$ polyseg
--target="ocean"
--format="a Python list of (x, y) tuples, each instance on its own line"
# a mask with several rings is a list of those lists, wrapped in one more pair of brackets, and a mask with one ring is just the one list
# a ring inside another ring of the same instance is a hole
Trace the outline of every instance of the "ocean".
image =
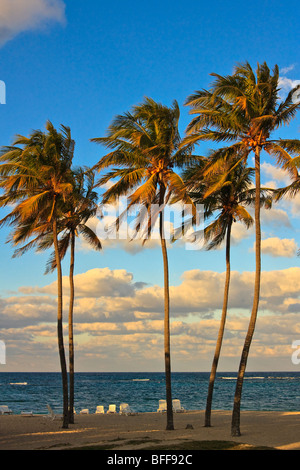
[[(97, 405), (104, 405), (106, 412), (109, 404), (116, 404), (118, 409), (120, 403), (126, 402), (137, 412), (153, 412), (158, 410), (158, 401), (165, 398), (165, 381), (163, 373), (75, 373), (75, 409), (77, 413), (84, 408), (88, 408), (90, 413), (94, 413)], [(62, 389), (60, 373), (12, 373), (0, 372), (0, 405), (8, 405), (15, 415), (24, 411), (31, 411), (42, 414), (47, 413), (47, 403), (58, 413), (62, 411)], [(247, 372), (244, 383), (241, 410), (281, 411), (300, 411), (300, 372)], [(187, 410), (205, 409), (209, 377), (209, 373), (172, 373), (172, 398), (180, 400), (183, 407)], [(219, 372), (215, 384), (213, 402), (213, 409), (232, 409), (236, 380), (236, 374)]]

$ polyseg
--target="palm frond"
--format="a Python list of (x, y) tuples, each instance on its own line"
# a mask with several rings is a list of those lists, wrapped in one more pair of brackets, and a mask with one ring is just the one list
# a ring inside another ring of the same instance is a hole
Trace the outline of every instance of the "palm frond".
[(101, 241), (93, 230), (88, 226), (84, 224), (79, 224), (78, 227), (78, 233), (82, 235), (83, 237), (89, 244), (94, 249), (98, 251), (102, 250), (102, 245)]

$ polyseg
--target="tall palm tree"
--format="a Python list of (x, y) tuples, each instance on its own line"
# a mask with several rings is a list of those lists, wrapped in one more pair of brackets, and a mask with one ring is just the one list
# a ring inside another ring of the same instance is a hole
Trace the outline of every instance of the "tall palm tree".
[[(193, 167), (185, 171), (183, 178), (189, 191), (190, 196), (196, 204), (203, 204), (205, 209), (205, 217), (209, 219), (212, 215), (216, 213), (215, 220), (210, 223), (204, 230), (204, 237), (207, 250), (218, 248), (225, 239), (226, 267), (226, 272), (222, 311), (217, 341), (211, 369), (205, 413), (205, 427), (211, 427), (211, 412), (214, 386), (222, 345), (227, 314), (231, 270), (230, 259), (232, 224), (238, 221), (242, 223), (246, 228), (250, 228), (254, 221), (247, 209), (248, 206), (254, 205), (255, 197), (255, 191), (252, 187), (253, 183), (254, 169), (245, 167), (241, 162), (238, 166), (234, 166), (234, 170), (229, 171), (224, 168), (220, 175), (214, 175), (214, 178), (203, 178), (203, 165)], [(270, 208), (270, 198), (266, 195), (261, 195), (261, 202)], [(211, 192), (213, 187), (218, 187), (217, 191)], [(221, 175), (222, 182), (220, 187), (219, 183), (219, 179)], [(209, 166), (209, 158), (206, 167)], [(227, 175), (225, 181), (223, 175)]]
[[(172, 403), (171, 375), (170, 334), (170, 313), (169, 274), (167, 248), (164, 230), (164, 209), (172, 193), (182, 191), (184, 186), (183, 181), (174, 169), (183, 167), (196, 159), (191, 157), (189, 146), (179, 149), (180, 139), (178, 124), (180, 113), (178, 104), (175, 100), (171, 108), (167, 107), (146, 97), (143, 103), (134, 107), (132, 111), (116, 117), (108, 128), (107, 137), (92, 139), (93, 141), (104, 145), (113, 150), (100, 160), (97, 166), (98, 170), (103, 170), (112, 166), (116, 166), (98, 181), (100, 185), (116, 179), (115, 183), (103, 194), (103, 203), (109, 203), (124, 195), (129, 195), (125, 214), (135, 205), (140, 205), (147, 214), (151, 214), (146, 227), (146, 233), (150, 234), (155, 222), (159, 219), (159, 229), (163, 260), (164, 272), (164, 335), (167, 414), (167, 430), (174, 430)], [(150, 212), (154, 205), (159, 205), (159, 210)], [(141, 230), (140, 220), (137, 224), (137, 230)]]
[(15, 204), (14, 209), (1, 221), (0, 225), (8, 223), (16, 228), (9, 238), (15, 246), (31, 237), (36, 237), (32, 241), (32, 245), (43, 236), (51, 231), (53, 240), (57, 270), (57, 322), (58, 346), (62, 378), (63, 398), (63, 428), (68, 428), (68, 380), (63, 335), (63, 307), (62, 274), (58, 240), (59, 220), (63, 216), (66, 199), (73, 191), (71, 167), (74, 151), (74, 142), (71, 137), (71, 133), (68, 127), (62, 126), (59, 133), (55, 128), (49, 120), (46, 124), (46, 132), (34, 131), (29, 137), (17, 136), (12, 146), (3, 149), (0, 159), (0, 186), (5, 191), (0, 200), (0, 206), (6, 206), (11, 203)]
[(295, 115), (300, 103), (293, 103), (293, 96), (298, 87), (290, 92), (285, 100), (281, 100), (279, 94), (279, 69), (276, 64), (272, 73), (266, 63), (258, 64), (255, 74), (249, 63), (236, 65), (233, 75), (227, 76), (221, 76), (213, 73), (215, 80), (210, 90), (197, 91), (187, 99), (186, 104), (191, 106), (191, 112), (196, 115), (188, 126), (185, 144), (192, 144), (210, 140), (218, 143), (223, 142), (231, 143), (225, 151), (221, 149), (219, 153), (220, 161), (215, 160), (215, 167), (222, 165), (225, 159), (230, 159), (232, 155), (240, 154), (241, 161), (245, 161), (250, 153), (254, 153), (255, 167), (255, 186), (256, 190), (255, 201), (255, 255), (256, 263), (253, 305), (247, 333), (242, 351), (237, 380), (232, 417), (231, 432), (232, 436), (240, 436), (240, 410), (243, 382), (251, 344), (254, 333), (258, 311), (260, 292), (261, 262), (260, 188), (261, 190), (260, 173), (261, 154), (263, 150), (276, 159), (278, 165), (282, 166), (291, 155), (300, 153), (300, 140), (284, 139), (271, 139), (271, 134), (281, 126), (287, 124)]
[[(74, 423), (74, 365), (75, 367), (74, 354), (73, 315), (75, 294), (74, 283), (75, 248), (76, 238), (80, 235), (96, 250), (101, 250), (102, 246), (98, 236), (88, 224), (89, 220), (96, 215), (98, 208), (98, 195), (94, 188), (94, 173), (88, 169), (79, 168), (73, 172), (73, 189), (72, 193), (66, 202), (64, 215), (60, 222), (61, 231), (59, 243), (59, 250), (61, 261), (65, 256), (69, 247), (70, 249), (70, 260), (69, 281), (70, 289), (69, 312), (69, 423)], [(39, 242), (38, 251), (46, 249), (53, 244), (52, 234)], [(47, 266), (46, 273), (55, 270), (57, 266), (55, 252), (50, 258)]]

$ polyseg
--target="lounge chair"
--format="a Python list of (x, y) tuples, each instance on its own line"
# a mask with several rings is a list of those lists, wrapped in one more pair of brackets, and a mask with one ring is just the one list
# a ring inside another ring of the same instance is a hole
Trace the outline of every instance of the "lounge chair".
[(167, 407), (166, 400), (159, 400), (159, 409), (158, 407), (157, 412), (165, 412), (167, 411)]
[(0, 405), (0, 415), (10, 415), (12, 414), (12, 410), (7, 407), (9, 406), (5, 405)]
[(82, 409), (80, 412), (80, 414), (89, 414), (89, 409)]
[(103, 414), (105, 413), (104, 408), (104, 406), (100, 405), (101, 406), (97, 406), (96, 409), (95, 414)]
[(28, 417), (29, 417), (33, 416), (33, 412), (31, 411), (29, 412), (25, 411), (21, 411), (21, 416)]
[(116, 406), (115, 404), (111, 404), (110, 403), (109, 408), (107, 412), (107, 414), (115, 414), (116, 412)]
[(50, 418), (52, 420), (58, 419), (62, 419), (62, 414), (55, 414), (53, 410), (49, 404), (47, 404), (48, 413), (49, 414), (44, 417)]
[(136, 414), (130, 407), (127, 403), (121, 403), (120, 406), (120, 410), (119, 414), (129, 415), (133, 415)]
[(173, 410), (173, 412), (183, 412), (185, 411), (184, 407), (181, 406), (181, 404), (180, 400), (176, 399), (175, 398), (172, 402)]

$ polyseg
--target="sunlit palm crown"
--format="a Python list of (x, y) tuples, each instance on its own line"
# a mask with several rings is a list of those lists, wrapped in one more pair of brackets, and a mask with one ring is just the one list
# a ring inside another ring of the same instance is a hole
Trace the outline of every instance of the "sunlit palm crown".
[[(0, 221), (0, 225), (9, 224), (15, 227), (11, 239), (15, 245), (25, 242), (29, 237), (35, 237), (23, 246), (15, 250), (14, 256), (20, 256), (35, 245), (38, 252), (49, 248), (53, 245), (52, 220), (56, 217), (58, 229), (62, 234), (59, 244), (61, 259), (65, 256), (70, 243), (71, 232), (82, 234), (95, 249), (101, 249), (101, 243), (96, 235), (86, 223), (90, 217), (96, 215), (98, 195), (94, 190), (94, 174), (87, 169), (79, 168), (75, 170), (71, 168), (74, 152), (74, 145), (69, 128), (62, 125), (60, 133), (55, 129), (51, 123), (47, 121), (46, 132), (34, 131), (29, 138), (18, 135), (12, 147), (7, 147), (2, 150), (0, 170), (1, 183), (4, 193), (0, 200), (2, 207), (14, 203), (15, 207), (7, 216)], [(55, 256), (51, 255), (48, 265), (48, 269), (53, 270), (56, 266)]]
[(169, 108), (147, 98), (142, 104), (134, 107), (132, 111), (116, 117), (108, 129), (107, 137), (92, 139), (114, 150), (102, 158), (97, 166), (99, 171), (109, 167), (117, 167), (106, 173), (100, 180), (99, 184), (103, 184), (116, 179), (112, 187), (107, 190), (103, 197), (103, 202), (110, 202), (123, 195), (130, 194), (129, 206), (136, 203), (146, 204), (166, 202), (174, 191), (180, 192), (184, 189), (183, 181), (175, 170), (196, 162), (198, 158), (191, 155), (191, 145), (180, 146), (181, 141), (178, 129), (178, 123), (180, 114), (178, 103), (174, 101), (173, 106)]
[(279, 93), (279, 69), (276, 65), (272, 74), (266, 64), (258, 65), (255, 74), (249, 64), (245, 63), (235, 67), (233, 75), (224, 77), (213, 73), (215, 79), (210, 90), (199, 90), (187, 98), (186, 105), (191, 106), (191, 113), (195, 115), (187, 129), (188, 136), (184, 139), (185, 144), (193, 144), (205, 140), (211, 140), (217, 142), (234, 142), (227, 148), (226, 159), (232, 153), (240, 152), (241, 157), (246, 159), (250, 151), (259, 148), (264, 150), (274, 157), (279, 165), (290, 172), (293, 177), (297, 177), (295, 168), (299, 163), (300, 141), (293, 139), (283, 139), (271, 140), (271, 134), (281, 126), (289, 123), (295, 115), (300, 103), (293, 101), (300, 86), (292, 90), (282, 102)]
[(62, 125), (61, 133), (57, 132), (51, 123), (47, 121), (46, 132), (34, 131), (29, 138), (18, 135), (12, 147), (7, 147), (2, 150), (0, 160), (0, 186), (4, 192), (0, 199), (0, 206), (7, 206), (14, 203), (14, 209), (0, 221), (0, 225), (9, 224), (15, 227), (13, 242), (17, 244), (38, 233), (38, 237), (51, 231), (52, 221), (62, 216), (66, 199), (73, 191), (71, 166), (74, 152), (74, 142), (71, 138), (70, 129)]
[(0, 185), (5, 191), (5, 197), (1, 197), (1, 204), (5, 205), (12, 202), (26, 200), (26, 206), (28, 209), (28, 214), (35, 209), (36, 205), (50, 197), (55, 199), (58, 195), (66, 198), (67, 194), (71, 192), (72, 186), (68, 179), (71, 175), (70, 170), (72, 162), (74, 149), (74, 143), (71, 137), (69, 128), (62, 126), (62, 133), (58, 133), (50, 122), (47, 122), (47, 134), (40, 131), (34, 131), (30, 137), (18, 136), (15, 140), (12, 147), (6, 147), (2, 150), (0, 160)]

